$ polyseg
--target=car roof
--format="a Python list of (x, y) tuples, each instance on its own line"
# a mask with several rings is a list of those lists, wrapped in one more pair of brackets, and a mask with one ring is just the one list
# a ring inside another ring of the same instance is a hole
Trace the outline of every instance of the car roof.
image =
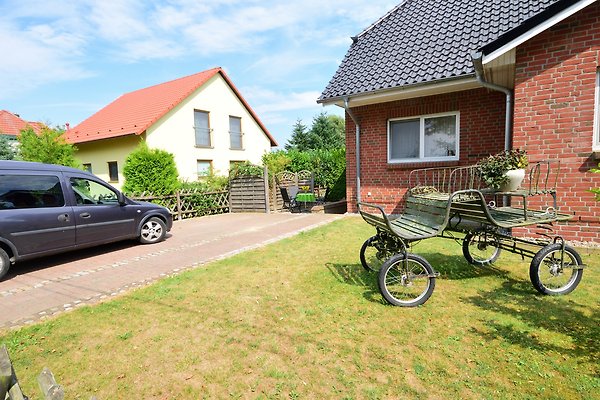
[(42, 171), (70, 172), (87, 173), (87, 172), (80, 169), (73, 168), (60, 165), (39, 163), (39, 162), (16, 161), (12, 160), (0, 160), (0, 170)]

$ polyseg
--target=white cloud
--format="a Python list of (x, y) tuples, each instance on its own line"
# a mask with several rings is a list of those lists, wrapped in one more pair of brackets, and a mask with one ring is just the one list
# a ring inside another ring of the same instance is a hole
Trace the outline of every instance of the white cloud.
[(259, 114), (271, 112), (292, 111), (313, 108), (317, 105), (316, 100), (320, 94), (318, 91), (293, 92), (289, 93), (283, 92), (276, 92), (272, 90), (261, 87), (244, 87), (242, 92), (244, 95), (253, 106), (254, 110)]
[(45, 25), (34, 26), (25, 31), (21, 31), (3, 21), (0, 20), (0, 37), (4, 38), (0, 42), (0, 54), (9, 55), (0, 62), (0, 98), (8, 98), (49, 82), (76, 79), (80, 79), (91, 75), (75, 59), (80, 52), (83, 41), (81, 37), (61, 32), (57, 32), (49, 26)]

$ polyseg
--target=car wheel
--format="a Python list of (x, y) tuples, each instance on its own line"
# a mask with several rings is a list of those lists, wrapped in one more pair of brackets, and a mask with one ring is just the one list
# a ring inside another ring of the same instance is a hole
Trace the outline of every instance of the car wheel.
[(2, 279), (7, 273), (10, 267), (10, 259), (8, 255), (4, 250), (0, 248), (0, 279)]
[(143, 244), (150, 244), (159, 242), (165, 239), (166, 231), (166, 225), (160, 218), (152, 217), (143, 223), (140, 232), (139, 241)]

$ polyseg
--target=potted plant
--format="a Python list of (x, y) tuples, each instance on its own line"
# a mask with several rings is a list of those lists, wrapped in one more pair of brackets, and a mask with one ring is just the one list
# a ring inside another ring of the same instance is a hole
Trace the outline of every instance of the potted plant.
[(493, 155), (479, 161), (477, 164), (479, 174), (484, 182), (491, 188), (504, 192), (516, 190), (524, 179), (525, 175), (525, 168), (529, 165), (525, 150), (512, 149)]

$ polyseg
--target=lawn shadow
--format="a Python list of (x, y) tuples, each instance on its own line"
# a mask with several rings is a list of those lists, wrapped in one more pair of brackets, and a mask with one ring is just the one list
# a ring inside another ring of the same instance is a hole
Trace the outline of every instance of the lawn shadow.
[(451, 255), (444, 254), (427, 252), (429, 253), (415, 253), (424, 258), (429, 262), (435, 271), (440, 273), (440, 279), (459, 280), (478, 278), (488, 276), (506, 276), (510, 273), (506, 271), (498, 268), (493, 265), (481, 266), (472, 265), (467, 262), (463, 256)]
[(327, 263), (325, 265), (330, 272), (339, 282), (354, 286), (358, 286), (364, 289), (363, 296), (366, 300), (373, 302), (384, 304), (385, 303), (378, 289), (376, 272), (369, 272), (364, 269), (361, 264), (347, 264)]
[[(526, 348), (538, 351), (551, 351), (587, 359), (595, 364), (600, 357), (600, 313), (597, 307), (586, 310), (585, 306), (574, 302), (566, 296), (547, 297), (537, 293), (528, 282), (520, 281), (508, 278), (499, 288), (461, 299), (484, 310), (502, 314), (525, 323), (533, 329), (527, 330), (509, 323), (502, 323), (498, 317), (483, 322), (489, 330), (481, 331), (473, 328), (472, 332), (488, 340), (499, 339)], [(538, 334), (537, 329), (567, 336), (573, 348), (569, 348), (543, 340), (544, 334)], [(594, 377), (600, 377), (600, 370), (597, 366), (594, 372)]]

